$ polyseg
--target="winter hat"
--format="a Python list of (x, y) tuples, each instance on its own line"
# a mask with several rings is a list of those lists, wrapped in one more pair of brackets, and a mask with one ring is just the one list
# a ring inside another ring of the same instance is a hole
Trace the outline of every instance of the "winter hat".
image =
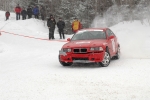
[(50, 15), (50, 17), (53, 17), (53, 15)]

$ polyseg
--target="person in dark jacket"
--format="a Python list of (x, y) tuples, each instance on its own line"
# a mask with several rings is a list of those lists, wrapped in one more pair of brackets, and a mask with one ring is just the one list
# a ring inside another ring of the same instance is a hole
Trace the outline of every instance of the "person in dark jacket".
[(41, 15), (41, 19), (44, 20), (45, 20), (46, 12), (44, 7), (41, 7), (40, 11)]
[(60, 38), (61, 40), (63, 36), (63, 39), (65, 39), (64, 32), (65, 22), (61, 19), (63, 18), (59, 18), (59, 22), (58, 20), (57, 25), (59, 32)]
[(6, 20), (8, 20), (10, 15), (10, 12), (8, 11), (6, 11), (5, 16), (6, 16)]
[(55, 39), (54, 36), (54, 32), (56, 23), (53, 17), (50, 17), (47, 21), (47, 25), (49, 29), (49, 39)]
[(33, 13), (36, 19), (39, 19), (39, 10), (38, 6), (35, 6), (33, 9)]
[(25, 20), (26, 19), (27, 11), (23, 8), (22, 12), (21, 10), (22, 20)]
[(32, 10), (31, 6), (28, 6), (27, 11), (28, 19), (32, 18), (32, 13), (33, 15)]
[(22, 10), (20, 6), (19, 7), (19, 3), (15, 8), (16, 16), (16, 20), (20, 20), (20, 18), (21, 10)]
[(53, 18), (56, 24), (56, 21), (53, 15), (51, 13), (50, 18)]

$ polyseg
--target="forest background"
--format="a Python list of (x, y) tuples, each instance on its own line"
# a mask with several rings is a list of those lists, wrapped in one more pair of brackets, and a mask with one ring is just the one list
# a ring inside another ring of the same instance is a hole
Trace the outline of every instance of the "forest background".
[[(50, 14), (51, 14), (55, 17), (56, 21), (57, 21), (59, 17), (63, 18), (66, 24), (65, 32), (66, 34), (70, 34), (71, 32), (71, 24), (75, 17), (77, 17), (81, 22), (83, 26), (83, 28), (96, 27), (109, 27), (123, 21), (129, 21), (140, 20), (142, 24), (144, 24), (142, 20), (147, 19), (150, 24), (149, 18), (150, 20), (150, 0), (10, 0), (0, 0), (0, 10), (14, 12), (14, 9), (18, 3), (21, 7), (27, 8), (30, 4), (31, 7), (38, 6), (39, 8), (44, 7), (45, 11), (45, 23), (48, 17), (49, 19)], [(99, 19), (99, 22), (98, 22), (94, 20)]]

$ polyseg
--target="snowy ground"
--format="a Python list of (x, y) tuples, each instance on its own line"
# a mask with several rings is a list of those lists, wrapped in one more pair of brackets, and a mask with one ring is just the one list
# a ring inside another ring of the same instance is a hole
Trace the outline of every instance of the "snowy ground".
[[(103, 68), (96, 65), (85, 64), (81, 65), (74, 65), (70, 67), (64, 67), (59, 64), (58, 57), (58, 52), (61, 47), (65, 42), (52, 41), (37, 39), (14, 35), (2, 32), (2, 34), (0, 37), (0, 100), (149, 100), (150, 98), (150, 51), (150, 26), (145, 19), (143, 26), (140, 21), (128, 22), (122, 22), (110, 28), (114, 31), (118, 38), (120, 42), (121, 46), (121, 58), (118, 60), (112, 60), (111, 64), (107, 67)], [(16, 21), (13, 12), (9, 21), (4, 21), (4, 12), (0, 11), (0, 30), (22, 35), (32, 36), (32, 37), (48, 39), (48, 30), (46, 26), (43, 22), (39, 20), (33, 19), (22, 21)], [(59, 37), (59, 36), (56, 29), (55, 34), (56, 41)], [(71, 37), (71, 35), (66, 35), (66, 37)]]

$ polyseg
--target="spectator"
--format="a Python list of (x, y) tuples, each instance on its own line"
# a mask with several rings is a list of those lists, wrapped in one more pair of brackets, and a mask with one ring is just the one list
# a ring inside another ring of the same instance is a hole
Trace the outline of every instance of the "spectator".
[(56, 23), (53, 17), (50, 17), (47, 21), (47, 25), (49, 29), (49, 39), (55, 39), (54, 36), (54, 32)]
[(21, 6), (20, 8), (19, 3), (15, 8), (16, 16), (16, 20), (20, 20)]
[(28, 19), (32, 18), (32, 10), (31, 6), (28, 6), (27, 11)]
[(53, 18), (56, 24), (56, 21), (53, 15), (51, 13), (50, 18)]
[(72, 31), (75, 33), (82, 28), (82, 26), (80, 22), (76, 17), (72, 24)]
[(39, 19), (39, 10), (38, 6), (35, 6), (33, 9), (33, 13), (36, 19)]
[(25, 20), (26, 19), (27, 11), (23, 8), (22, 12), (21, 10), (22, 20)]
[(10, 12), (8, 11), (6, 11), (5, 16), (6, 16), (6, 20), (8, 20), (10, 15)]
[(61, 40), (63, 36), (63, 39), (65, 39), (64, 32), (65, 22), (61, 19), (63, 18), (59, 18), (59, 22), (58, 20), (57, 25), (59, 32), (60, 38)]
[(44, 20), (46, 15), (45, 8), (43, 7), (42, 6), (40, 11), (41, 15), (41, 19)]

